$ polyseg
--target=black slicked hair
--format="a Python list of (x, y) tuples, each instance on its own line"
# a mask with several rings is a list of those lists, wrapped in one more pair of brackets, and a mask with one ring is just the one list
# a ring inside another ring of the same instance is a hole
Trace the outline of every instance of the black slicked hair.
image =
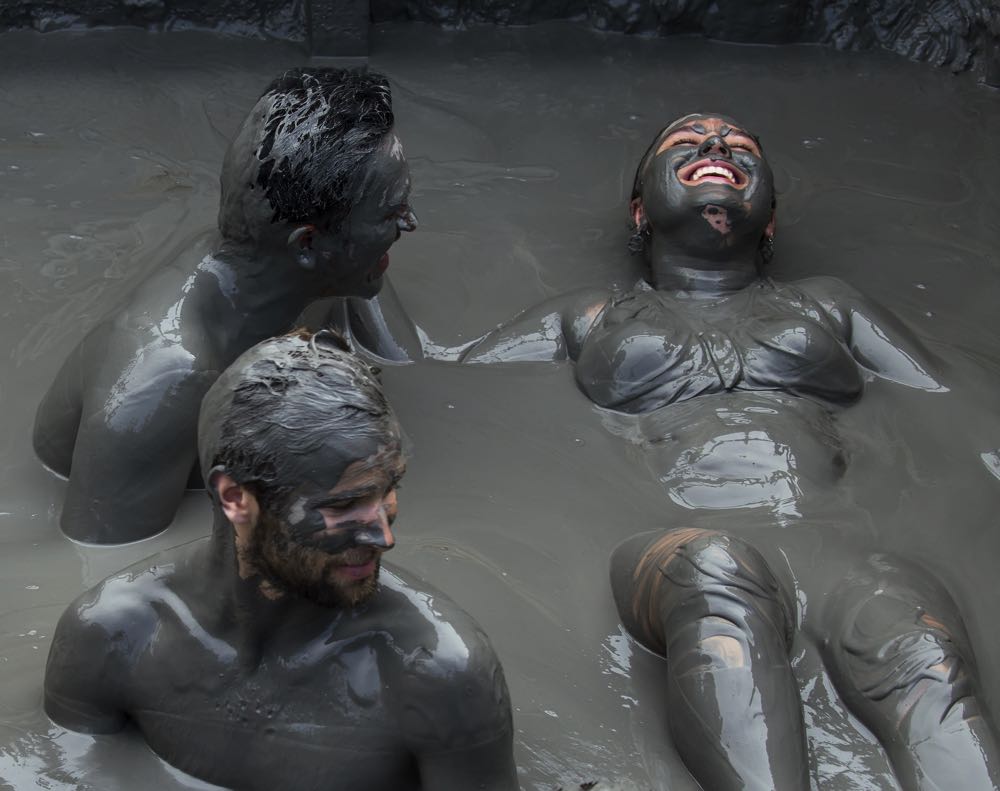
[[(314, 335), (302, 330), (265, 341), (244, 354), (223, 373), (204, 398), (199, 417), (199, 456), (206, 479), (216, 470), (222, 470), (255, 494), (262, 508), (271, 512), (300, 481), (290, 481), (283, 464), (290, 457), (303, 457), (323, 446), (333, 436), (391, 438), (398, 430), (395, 416), (385, 397), (376, 369), (352, 353), (340, 334), (324, 330)], [(206, 480), (207, 488), (212, 491), (210, 480)]]
[[(226, 235), (245, 236), (256, 221), (242, 206), (244, 190), (261, 190), (270, 210), (269, 222), (305, 223), (328, 218), (331, 227), (338, 228), (350, 211), (353, 195), (366, 171), (366, 164), (394, 124), (389, 81), (381, 74), (369, 71), (306, 67), (288, 70), (268, 85), (236, 136), (249, 144), (251, 162), (247, 162), (243, 147), (230, 146), (223, 168), (220, 222)], [(238, 210), (235, 218), (227, 216), (230, 208)]]

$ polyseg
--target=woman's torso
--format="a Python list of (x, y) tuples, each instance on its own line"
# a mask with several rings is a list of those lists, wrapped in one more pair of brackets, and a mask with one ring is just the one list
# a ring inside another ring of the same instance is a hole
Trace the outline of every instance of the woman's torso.
[(599, 406), (627, 413), (648, 413), (663, 406), (703, 395), (737, 391), (777, 391), (839, 404), (852, 402), (862, 393), (862, 372), (848, 349), (836, 324), (816, 301), (798, 287), (761, 280), (737, 293), (714, 299), (680, 299), (668, 293), (638, 289), (612, 299), (584, 341), (577, 360), (576, 375), (581, 388)]
[(849, 352), (841, 331), (819, 304), (798, 287), (761, 281), (740, 292), (720, 300), (684, 300), (652, 290), (636, 290), (611, 301), (583, 343), (575, 371), (580, 386), (597, 404), (625, 415), (606, 414), (606, 425), (641, 446), (643, 460), (676, 504), (691, 509), (753, 508), (792, 518), (803, 514), (806, 502), (816, 502), (828, 494), (845, 469), (847, 454), (838, 435), (832, 407), (857, 400), (863, 389), (862, 370)]

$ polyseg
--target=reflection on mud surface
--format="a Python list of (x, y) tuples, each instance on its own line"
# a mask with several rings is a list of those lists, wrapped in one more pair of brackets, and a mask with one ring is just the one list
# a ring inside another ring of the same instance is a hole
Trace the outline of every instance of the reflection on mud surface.
[[(856, 55), (806, 48), (735, 47), (681, 39), (641, 40), (604, 36), (561, 24), (525, 30), (447, 32), (393, 25), (375, 34), (371, 64), (393, 80), (397, 122), (413, 167), (413, 205), (422, 227), (394, 248), (391, 278), (415, 321), (437, 345), (456, 349), (530, 304), (583, 285), (630, 287), (640, 273), (626, 253), (625, 203), (636, 162), (656, 129), (685, 109), (719, 110), (745, 120), (766, 139), (779, 193), (774, 275), (783, 280), (833, 273), (884, 303), (950, 362), (945, 382), (971, 401), (995, 403), (1000, 342), (992, 321), (999, 287), (995, 129), (1000, 128), (1000, 96), (961, 79), (880, 54)], [(841, 562), (830, 532), (862, 549), (905, 552), (942, 578), (964, 613), (991, 709), (1000, 711), (1000, 636), (995, 627), (1000, 591), (995, 585), (998, 425), (981, 423), (982, 409), (939, 411), (935, 395), (867, 381), (865, 398), (831, 418), (841, 449), (789, 441), (825, 420), (805, 407), (777, 425), (763, 396), (758, 411), (728, 409), (724, 399), (698, 406), (697, 420), (714, 420), (726, 442), (679, 442), (686, 421), (651, 415), (624, 428), (578, 393), (569, 365), (463, 367), (430, 363), (383, 373), (415, 459), (404, 490), (395, 563), (427, 578), (480, 620), (503, 661), (514, 707), (517, 756), (525, 789), (573, 788), (595, 781), (638, 787), (694, 788), (666, 739), (655, 736), (668, 716), (656, 692), (657, 659), (638, 647), (625, 648), (606, 577), (611, 547), (637, 532), (696, 523), (750, 536), (776, 570), (795, 568), (799, 618), (806, 633)], [(86, 587), (141, 557), (207, 534), (209, 509), (203, 494), (189, 493), (174, 524), (158, 537), (121, 548), (70, 545), (59, 533), (56, 507), (65, 488), (32, 458), (29, 433), (35, 405), (70, 346), (134, 285), (215, 219), (218, 170), (226, 140), (270, 77), (304, 57), (286, 45), (185, 34), (123, 33), (3, 34), (0, 61), (9, 77), (0, 96), (0, 333), (3, 337), (0, 505), (0, 778), (17, 788), (201, 788), (159, 762), (136, 736), (95, 740), (54, 730), (41, 712), (41, 682), (49, 635), (63, 607)], [(892, 789), (885, 759), (868, 732), (844, 713), (808, 639), (800, 635), (794, 653), (818, 787)], [(742, 470), (719, 479), (717, 467)]]

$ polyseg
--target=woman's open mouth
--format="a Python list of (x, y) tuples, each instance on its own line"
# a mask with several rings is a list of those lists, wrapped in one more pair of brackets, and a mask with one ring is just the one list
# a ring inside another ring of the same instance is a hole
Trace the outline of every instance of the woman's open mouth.
[(706, 183), (722, 184), (742, 190), (747, 184), (749, 179), (746, 173), (730, 161), (711, 159), (702, 159), (681, 168), (678, 172), (678, 177), (682, 183), (688, 186), (693, 186)]

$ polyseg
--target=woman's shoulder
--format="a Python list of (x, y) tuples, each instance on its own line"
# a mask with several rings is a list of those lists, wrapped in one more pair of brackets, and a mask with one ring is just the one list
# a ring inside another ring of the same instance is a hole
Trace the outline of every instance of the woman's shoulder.
[(801, 312), (822, 323), (830, 324), (839, 336), (844, 336), (850, 324), (850, 315), (852, 308), (863, 302), (865, 298), (855, 288), (839, 278), (831, 276), (814, 276), (786, 283), (775, 284), (774, 291), (777, 296), (798, 307)]

